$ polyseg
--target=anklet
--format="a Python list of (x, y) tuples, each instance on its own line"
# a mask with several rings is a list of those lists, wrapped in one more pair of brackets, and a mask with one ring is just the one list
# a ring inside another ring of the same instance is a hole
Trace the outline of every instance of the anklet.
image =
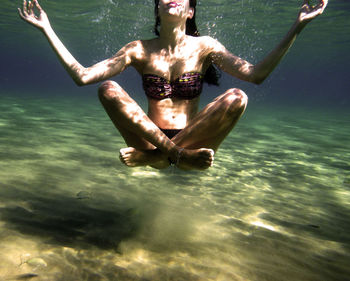
[(179, 166), (177, 165), (179, 164), (181, 155), (184, 149), (185, 148), (180, 148), (180, 150), (179, 150), (177, 155), (176, 160), (175, 166)]
[(168, 160), (170, 164), (170, 165), (174, 166), (178, 166), (178, 165), (180, 161), (181, 153), (183, 152), (184, 148), (180, 148), (176, 156), (176, 157), (175, 161), (171, 161), (173, 160), (169, 157)]

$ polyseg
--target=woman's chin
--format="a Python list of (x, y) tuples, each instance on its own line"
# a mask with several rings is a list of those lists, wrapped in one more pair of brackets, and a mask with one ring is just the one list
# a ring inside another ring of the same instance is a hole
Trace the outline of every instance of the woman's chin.
[(180, 13), (174, 9), (171, 9), (166, 12), (165, 12), (161, 15), (161, 19), (168, 21), (178, 21), (182, 19), (182, 17), (181, 13)]

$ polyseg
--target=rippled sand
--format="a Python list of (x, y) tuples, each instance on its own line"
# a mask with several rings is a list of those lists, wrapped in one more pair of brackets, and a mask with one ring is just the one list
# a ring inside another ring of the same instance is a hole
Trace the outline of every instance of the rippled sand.
[(251, 107), (217, 153), (214, 167), (204, 172), (184, 172), (171, 168), (161, 171), (148, 168), (127, 168), (118, 161), (117, 153), (124, 143), (96, 100), (88, 100), (77, 106), (76, 100), (50, 99), (24, 99), (2, 97), (0, 108), (0, 280), (176, 280), (231, 280), (270, 281), (292, 280), (346, 280), (350, 275), (349, 265), (350, 217), (350, 123), (349, 114), (344, 111), (331, 111), (273, 107), (269, 108)]

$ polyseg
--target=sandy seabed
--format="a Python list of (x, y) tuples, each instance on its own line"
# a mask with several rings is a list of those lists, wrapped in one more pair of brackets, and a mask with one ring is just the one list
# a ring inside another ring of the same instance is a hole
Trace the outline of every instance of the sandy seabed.
[(1, 97), (0, 109), (0, 280), (175, 280), (247, 280), (251, 281), (314, 280), (345, 280), (349, 277), (350, 207), (350, 124), (349, 114), (342, 111), (329, 111), (274, 107), (269, 110), (249, 107), (245, 115), (217, 152), (215, 166), (203, 172), (184, 172), (171, 168), (161, 171), (150, 168), (127, 168), (118, 161), (117, 153), (124, 143), (96, 100), (88, 101), (80, 107), (75, 106), (74, 100), (48, 99), (26, 99)]

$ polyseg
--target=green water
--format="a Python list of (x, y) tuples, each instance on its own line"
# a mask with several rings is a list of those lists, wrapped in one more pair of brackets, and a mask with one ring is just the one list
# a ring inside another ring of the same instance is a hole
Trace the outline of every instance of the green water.
[[(306, 28), (279, 67), (263, 85), (253, 86), (223, 74), (220, 87), (205, 87), (202, 99), (202, 105), (230, 87), (240, 87), (249, 95), (249, 103), (246, 113), (216, 153), (214, 166), (203, 172), (185, 172), (171, 168), (161, 171), (150, 168), (127, 168), (118, 161), (118, 150), (126, 145), (99, 103), (96, 94), (97, 85), (77, 88), (59, 64), (41, 34), (21, 21), (15, 13), (21, 1), (0, 0), (0, 241), (0, 280), (76, 281), (80, 280), (221, 281), (293, 281), (297, 280), (318, 281), (349, 280), (350, 248), (350, 127), (348, 70), (350, 66), (350, 3), (346, 0), (331, 0), (325, 14)], [(88, 65), (110, 55), (130, 40), (152, 37), (153, 0), (56, 1), (42, 0), (41, 4), (49, 15), (52, 25), (69, 49), (83, 64)], [(198, 2), (198, 25), (201, 33), (216, 37), (234, 53), (255, 62), (265, 55), (283, 36), (295, 18), (300, 1), (264, 0), (247, 0), (227, 1), (207, 0)], [(139, 77), (133, 70), (128, 71), (115, 79), (144, 106), (145, 100)]]

